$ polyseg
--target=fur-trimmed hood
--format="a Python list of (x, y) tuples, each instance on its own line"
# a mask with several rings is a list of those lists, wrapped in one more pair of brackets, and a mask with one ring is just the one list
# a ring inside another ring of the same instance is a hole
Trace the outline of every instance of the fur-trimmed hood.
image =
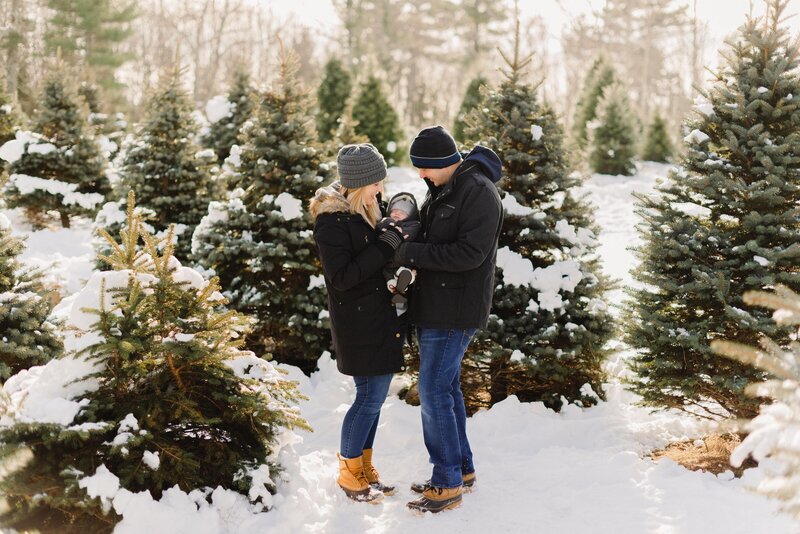
[(309, 203), (309, 211), (313, 221), (320, 215), (327, 213), (341, 213), (339, 212), (351, 213), (350, 204), (346, 197), (341, 193), (342, 186), (339, 181), (336, 181), (327, 186), (319, 188)]

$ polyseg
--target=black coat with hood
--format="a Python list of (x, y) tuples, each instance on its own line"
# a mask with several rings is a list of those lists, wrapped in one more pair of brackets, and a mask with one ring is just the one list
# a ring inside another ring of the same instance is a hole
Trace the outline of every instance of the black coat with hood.
[(351, 213), (348, 201), (340, 192), (337, 182), (329, 186), (320, 188), (311, 203), (310, 210), (315, 221), (314, 236), (321, 260), (328, 294), (332, 336), (339, 371), (350, 376), (371, 376), (399, 372), (403, 366), (403, 343), (406, 328), (398, 317), (381, 270), (391, 258), (392, 250), (377, 240), (377, 232), (360, 215)]
[(501, 179), (501, 162), (498, 156), (488, 148), (478, 145), (466, 156), (447, 184), (437, 188), (427, 179), (429, 192), (420, 210), (422, 232), (419, 237), (420, 242), (403, 243), (398, 250), (396, 257), (404, 265), (418, 269), (409, 307), (410, 322), (418, 327), (446, 329), (486, 328), (493, 296), (497, 245), (503, 220), (503, 210), (499, 194), (495, 185)]

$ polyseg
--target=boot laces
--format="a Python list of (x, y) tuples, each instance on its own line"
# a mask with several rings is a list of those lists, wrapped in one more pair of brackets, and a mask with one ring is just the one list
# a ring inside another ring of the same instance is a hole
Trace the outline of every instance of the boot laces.
[(369, 482), (364, 470), (362, 468), (356, 475), (358, 482), (365, 485), (369, 485)]
[(371, 464), (369, 466), (365, 467), (364, 471), (367, 479), (371, 479), (375, 482), (379, 482), (379, 474), (376, 468)]
[(433, 486), (428, 486), (427, 491), (437, 495), (438, 496), (442, 495), (444, 491), (444, 488), (437, 487)]

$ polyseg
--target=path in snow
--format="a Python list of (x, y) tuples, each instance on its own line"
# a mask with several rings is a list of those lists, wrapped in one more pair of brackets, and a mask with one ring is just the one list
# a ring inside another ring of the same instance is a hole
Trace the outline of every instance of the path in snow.
[[(581, 192), (587, 194), (589, 202), (594, 205), (597, 223), (601, 228), (599, 252), (602, 259), (604, 273), (620, 281), (620, 287), (635, 285), (629, 271), (637, 262), (630, 247), (641, 243), (635, 228), (640, 221), (634, 210), (634, 194), (653, 194), (656, 180), (666, 178), (671, 166), (649, 162), (640, 162), (638, 174), (630, 177), (603, 175), (592, 175), (580, 188)], [(624, 297), (624, 292), (620, 289), (609, 294), (611, 301), (619, 305)]]

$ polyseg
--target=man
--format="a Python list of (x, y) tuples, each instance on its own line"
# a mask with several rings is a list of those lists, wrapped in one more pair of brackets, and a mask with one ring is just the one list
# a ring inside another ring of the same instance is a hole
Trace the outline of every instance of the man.
[(397, 251), (399, 262), (418, 271), (409, 311), (410, 321), (416, 326), (421, 356), (419, 385), (424, 441), (434, 468), (429, 482), (412, 484), (412, 490), (423, 495), (407, 505), (411, 510), (437, 512), (461, 505), (463, 488), (472, 486), (476, 481), (472, 455), (466, 433), (466, 411), (460, 387), (460, 363), (476, 329), (486, 327), (493, 294), (496, 250), (504, 212), (496, 186), (501, 176), (501, 162), (497, 155), (486, 147), (477, 146), (462, 158), (451, 135), (440, 125), (421, 130), (410, 146), (410, 159), (430, 189), (420, 210), (422, 242), (403, 243)]

